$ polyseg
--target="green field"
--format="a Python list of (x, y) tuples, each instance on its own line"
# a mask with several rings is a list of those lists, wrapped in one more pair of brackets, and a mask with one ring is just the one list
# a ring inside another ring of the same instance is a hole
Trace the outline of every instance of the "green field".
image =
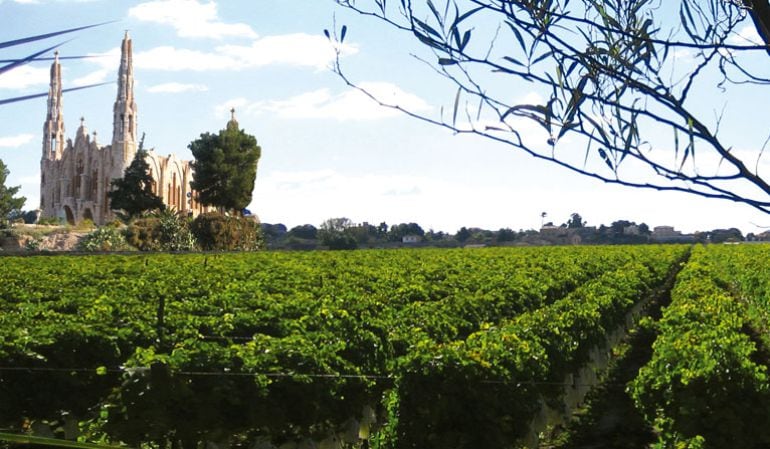
[(0, 427), (6, 431), (134, 446), (194, 449), (209, 441), (221, 447), (506, 448), (531, 445), (564, 426), (591, 386), (600, 386), (640, 322), (654, 337), (646, 357), (625, 388), (649, 431), (667, 447), (768, 447), (770, 440), (770, 389), (767, 378), (770, 271), (770, 246), (637, 246), (389, 250), (326, 252), (2, 257), (0, 266)]

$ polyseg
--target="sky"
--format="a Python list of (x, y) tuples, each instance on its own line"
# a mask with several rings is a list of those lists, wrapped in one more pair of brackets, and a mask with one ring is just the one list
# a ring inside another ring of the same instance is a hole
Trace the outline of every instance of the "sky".
[[(382, 107), (346, 85), (331, 69), (336, 52), (322, 31), (347, 25), (347, 36), (339, 51), (343, 70), (352, 81), (388, 101), (437, 119), (454, 103), (455, 88), (442, 81), (416, 57), (425, 55), (413, 38), (339, 7), (331, 0), (163, 0), (141, 1), (91, 0), (0, 0), (0, 42), (67, 28), (105, 22), (110, 23), (63, 37), (0, 50), (0, 59), (20, 57), (58, 43), (61, 56), (94, 54), (100, 57), (62, 61), (64, 88), (116, 80), (121, 39), (127, 29), (133, 39), (135, 84), (139, 132), (146, 134), (145, 147), (191, 159), (187, 145), (202, 133), (223, 129), (233, 107), (241, 128), (256, 137), (262, 149), (253, 200), (249, 207), (265, 223), (284, 223), (288, 228), (307, 223), (317, 226), (330, 217), (346, 217), (356, 222), (395, 224), (414, 221), (426, 229), (454, 233), (461, 227), (539, 229), (544, 211), (555, 224), (563, 223), (576, 211), (592, 226), (623, 219), (653, 226), (668, 225), (685, 232), (732, 227), (757, 234), (770, 226), (770, 217), (746, 206), (684, 194), (631, 189), (589, 179), (482, 138), (455, 134)], [(0, 106), (0, 157), (10, 169), (7, 185), (20, 185), (30, 210), (39, 204), (39, 171), (46, 98)], [(101, 144), (109, 144), (116, 84), (67, 93), (63, 99), (66, 135), (73, 138), (82, 116)], [(48, 91), (49, 62), (36, 62), (0, 76), (0, 99)], [(746, 136), (745, 120), (726, 121), (720, 131), (726, 140)], [(510, 98), (523, 99), (538, 95), (529, 84), (510, 85)], [(758, 108), (767, 101), (752, 91), (742, 94)], [(768, 133), (762, 130), (757, 137), (760, 146)]]

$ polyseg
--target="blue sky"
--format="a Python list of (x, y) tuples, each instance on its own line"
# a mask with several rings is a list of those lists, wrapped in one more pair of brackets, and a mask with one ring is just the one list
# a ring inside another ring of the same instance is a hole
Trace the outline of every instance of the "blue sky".
[[(687, 232), (735, 226), (746, 232), (762, 232), (756, 225), (770, 226), (770, 218), (740, 205), (679, 194), (632, 190), (587, 179), (483, 139), (454, 135), (381, 107), (350, 89), (329, 69), (335, 55), (322, 30), (346, 24), (349, 29), (340, 61), (349, 78), (379, 95), (434, 118), (454, 104), (454, 87), (443, 83), (410, 54), (426, 55), (410, 37), (336, 7), (332, 0), (165, 0), (143, 1), (88, 0), (0, 0), (0, 41), (105, 21), (116, 22), (63, 37), (62, 55), (100, 54), (99, 58), (63, 61), (63, 83), (68, 87), (115, 79), (118, 64), (117, 53), (125, 29), (133, 36), (139, 131), (146, 133), (146, 147), (190, 159), (187, 145), (202, 133), (223, 129), (232, 106), (242, 128), (256, 136), (263, 150), (251, 210), (270, 223), (319, 225), (324, 219), (345, 216), (356, 222), (417, 222), (425, 228), (454, 232), (461, 226), (523, 229), (538, 228), (544, 211), (557, 225), (577, 211), (592, 225), (608, 224), (616, 218), (674, 227)], [(39, 166), (45, 98), (0, 107), (0, 157), (10, 168), (9, 185), (21, 185), (30, 210), (39, 203)], [(73, 137), (81, 116), (103, 145), (109, 143), (115, 84), (64, 94), (64, 114), (67, 137)], [(47, 91), (48, 63), (35, 63), (0, 77), (0, 99)], [(721, 132), (749, 149), (757, 140), (743, 143), (745, 120), (726, 121)], [(2, 50), (2, 58), (17, 57), (60, 41), (54, 40)], [(531, 85), (520, 83), (509, 87), (512, 100), (537, 96)], [(739, 92), (740, 101), (758, 101), (754, 91)], [(760, 146), (768, 134), (764, 131), (755, 134)]]

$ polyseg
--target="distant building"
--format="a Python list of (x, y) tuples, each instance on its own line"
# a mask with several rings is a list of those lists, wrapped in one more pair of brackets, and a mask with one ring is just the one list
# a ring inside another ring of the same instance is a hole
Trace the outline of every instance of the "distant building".
[(660, 242), (692, 242), (696, 240), (693, 235), (683, 234), (679, 231), (676, 231), (673, 226), (658, 226), (653, 228), (652, 234), (651, 236), (652, 240)]
[(639, 225), (628, 225), (630, 226), (626, 226), (623, 230), (623, 234), (626, 235), (631, 235), (636, 236), (640, 235)]
[(421, 241), (421, 237), (418, 235), (407, 235), (402, 237), (402, 243), (409, 244), (419, 243)]

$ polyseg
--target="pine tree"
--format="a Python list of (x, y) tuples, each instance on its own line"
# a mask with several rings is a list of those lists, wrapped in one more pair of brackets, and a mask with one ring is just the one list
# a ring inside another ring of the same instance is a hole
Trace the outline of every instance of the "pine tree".
[(150, 168), (146, 160), (147, 153), (143, 148), (144, 137), (143, 135), (139, 147), (131, 164), (126, 168), (123, 178), (116, 179), (111, 182), (112, 189), (108, 194), (111, 210), (123, 210), (126, 219), (130, 219), (144, 212), (154, 210), (164, 210), (165, 206), (162, 201), (152, 190), (153, 180), (149, 172)]
[(20, 189), (20, 186), (12, 187), (6, 187), (5, 184), (9, 171), (1, 159), (0, 161), (0, 227), (7, 225), (8, 218), (12, 215), (16, 215), (21, 212), (21, 210), (26, 200), (26, 197), (14, 197)]
[(201, 134), (200, 138), (190, 143), (189, 147), (194, 157), (192, 187), (198, 194), (198, 201), (203, 205), (219, 207), (238, 214), (251, 202), (256, 176), (257, 164), (262, 152), (255, 137), (238, 128), (238, 123), (233, 116), (226, 128), (215, 134), (207, 133)]

